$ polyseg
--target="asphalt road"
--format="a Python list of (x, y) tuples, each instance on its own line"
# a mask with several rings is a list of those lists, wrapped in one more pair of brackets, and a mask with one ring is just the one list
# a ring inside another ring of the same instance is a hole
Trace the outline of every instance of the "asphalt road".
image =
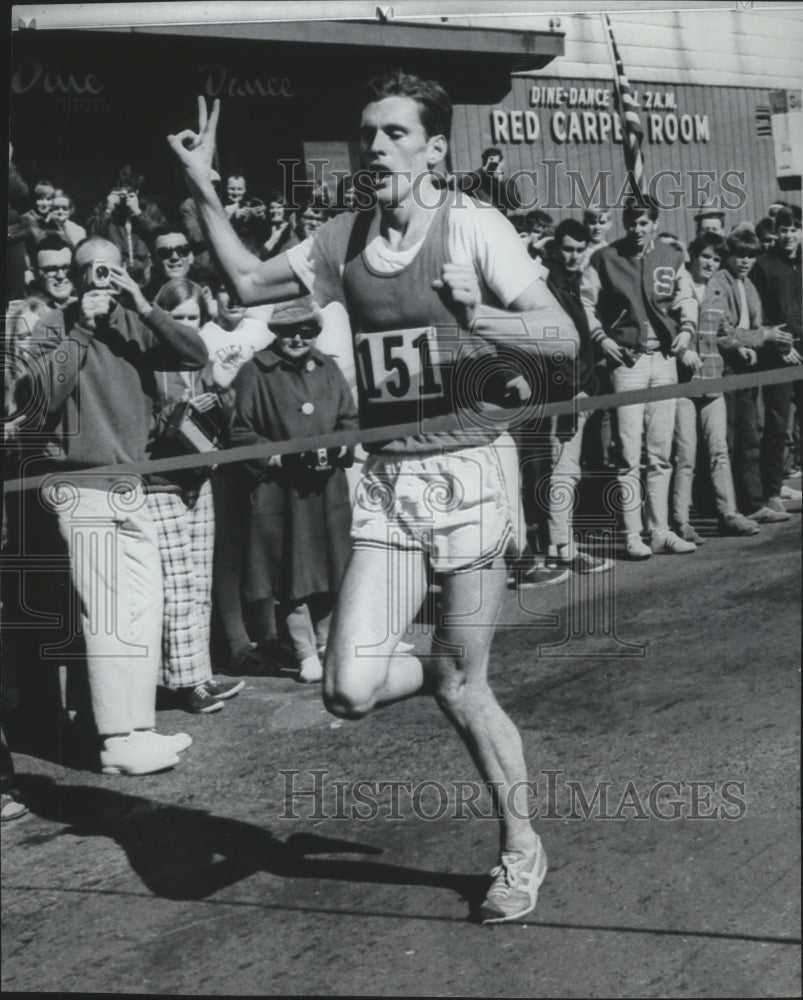
[[(800, 894), (799, 755), (801, 578), (800, 517), (747, 540), (713, 538), (695, 555), (619, 564), (593, 603), (564, 585), (509, 596), (492, 651), (492, 683), (499, 699), (520, 726), (550, 867), (535, 915), (519, 924), (488, 928), (469, 922), (470, 909), (484, 893), (498, 843), (485, 792), (472, 803), (477, 816), (466, 819), (475, 775), (465, 752), (432, 703), (414, 700), (355, 723), (334, 720), (322, 709), (319, 692), (284, 678), (256, 678), (217, 716), (191, 717), (174, 710), (159, 713), (161, 731), (189, 731), (196, 741), (174, 772), (140, 778), (107, 777), (29, 756), (15, 758), (33, 815), (5, 827), (2, 834), (3, 990), (210, 994), (590, 997), (774, 997), (800, 995)], [(362, 801), (353, 798), (357, 780), (406, 784), (361, 787)]]

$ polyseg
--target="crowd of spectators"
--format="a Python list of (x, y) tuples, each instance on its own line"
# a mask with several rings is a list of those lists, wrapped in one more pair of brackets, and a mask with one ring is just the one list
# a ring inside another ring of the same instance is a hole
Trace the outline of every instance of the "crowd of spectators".
[[(77, 626), (63, 648), (81, 639), (103, 771), (143, 774), (175, 765), (191, 741), (185, 734), (161, 735), (155, 729), (156, 691), (161, 686), (189, 713), (216, 714), (244, 685), (243, 676), (294, 670), (303, 683), (322, 679), (328, 622), (349, 552), (352, 447), (192, 468), (181, 458), (237, 445), (289, 440), (357, 427), (353, 362), (315, 346), (328, 320), (311, 300), (245, 310), (225, 283), (206, 244), (191, 198), (168, 210), (143, 194), (144, 178), (128, 166), (87, 218), (78, 220), (70, 194), (44, 179), (29, 188), (10, 162), (5, 444), (9, 470), (47, 477), (40, 488), (8, 495), (4, 513), (4, 553), (27, 555), (48, 543), (67, 554), (76, 602), (63, 620)], [(729, 228), (723, 212), (701, 212), (688, 248), (672, 233), (658, 231), (659, 210), (646, 198), (616, 211), (588, 209), (581, 220), (523, 211), (504, 177), (502, 151), (490, 147), (463, 188), (507, 214), (556, 298), (580, 332), (581, 350), (561, 376), (547, 378), (551, 401), (642, 389), (803, 363), (800, 291), (801, 209), (778, 202), (757, 224)], [(748, 537), (800, 510), (800, 381), (556, 416), (528, 424), (518, 440), (527, 549), (511, 562), (510, 587), (546, 586), (575, 573), (606, 572), (612, 562), (578, 547), (566, 494), (576, 492), (586, 470), (618, 477), (625, 557), (693, 553), (704, 540), (698, 520), (707, 496), (694, 477), (708, 481), (719, 533)], [(264, 261), (314, 236), (335, 210), (323, 189), (296, 207), (278, 190), (262, 200), (240, 174), (219, 180), (226, 213), (243, 246)], [(19, 575), (4, 573), (3, 613), (6, 624), (36, 602), (15, 588)], [(149, 459), (168, 459), (162, 471), (117, 476), (106, 467)], [(115, 563), (107, 564), (89, 535), (99, 531), (116, 540)], [(527, 403), (535, 389), (524, 379), (509, 382), (508, 404)], [(24, 672), (38, 653), (18, 648), (15, 667)], [(41, 587), (38, 600), (58, 602), (51, 582)], [(611, 240), (618, 216), (623, 232)], [(61, 708), (70, 713), (69, 687)]]

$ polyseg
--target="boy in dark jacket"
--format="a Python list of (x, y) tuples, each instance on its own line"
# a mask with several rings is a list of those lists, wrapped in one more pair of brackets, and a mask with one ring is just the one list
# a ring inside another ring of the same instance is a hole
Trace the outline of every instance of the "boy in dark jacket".
[[(803, 322), (801, 302), (801, 210), (799, 206), (785, 206), (776, 214), (775, 221), (777, 240), (773, 249), (758, 258), (750, 275), (761, 299), (764, 323), (768, 326), (783, 325), (792, 336), (792, 345), (785, 353), (771, 352), (759, 355), (759, 363), (767, 367), (803, 364)], [(794, 398), (799, 418), (803, 407), (803, 380), (798, 382), (763, 386), (764, 420), (761, 447), (761, 469), (765, 495), (769, 496), (768, 507), (782, 511), (786, 501), (789, 509), (800, 510), (802, 492), (784, 485), (784, 451), (791, 404)]]

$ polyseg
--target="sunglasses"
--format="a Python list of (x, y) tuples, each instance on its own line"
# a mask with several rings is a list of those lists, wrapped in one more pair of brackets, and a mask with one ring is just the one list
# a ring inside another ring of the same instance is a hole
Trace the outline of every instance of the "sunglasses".
[(191, 249), (187, 243), (180, 246), (170, 247), (159, 247), (155, 252), (158, 259), (163, 262), (171, 259), (175, 253), (183, 260), (189, 256)]
[(71, 265), (47, 265), (39, 268), (40, 272), (48, 276), (55, 276), (59, 274), (68, 275), (71, 269)]
[(320, 329), (316, 326), (300, 326), (287, 328), (278, 335), (283, 339), (292, 340), (297, 336), (303, 340), (311, 340), (316, 338), (320, 334)]

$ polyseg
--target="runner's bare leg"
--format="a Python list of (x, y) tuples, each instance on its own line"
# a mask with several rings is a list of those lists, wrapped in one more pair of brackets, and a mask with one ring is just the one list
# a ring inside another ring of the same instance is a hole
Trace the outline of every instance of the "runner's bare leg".
[(505, 593), (507, 573), (504, 559), (498, 558), (492, 567), (444, 577), (440, 619), (435, 639), (446, 652), (435, 660), (431, 680), (439, 706), (455, 727), (466, 745), (483, 779), (497, 788), (496, 803), (502, 823), (502, 850), (531, 852), (537, 842), (528, 817), (527, 773), (521, 737), (515, 725), (496, 700), (487, 679), (490, 647)]
[[(502, 822), (502, 850), (530, 852), (535, 846), (535, 835), (526, 816), (527, 798), (523, 785), (513, 801), (510, 788), (527, 780), (521, 737), (512, 721), (498, 704), (487, 682), (489, 650), (506, 587), (506, 571), (502, 558), (492, 568), (443, 577), (441, 617), (433, 644), (433, 654), (423, 661), (412, 655), (392, 655), (397, 642), (413, 621), (427, 593), (424, 555), (390, 550), (355, 549), (339, 597), (327, 651), (324, 697), (330, 712), (357, 719), (376, 707), (421, 694), (432, 694), (463, 739), (484, 781), (499, 789), (495, 799)], [(396, 609), (396, 628), (387, 627), (390, 609)]]
[(373, 708), (423, 693), (425, 674), (421, 661), (413, 655), (393, 655), (396, 645), (415, 619), (427, 593), (426, 567), (423, 553), (388, 549), (357, 549), (353, 552), (341, 587), (333, 617), (327, 649), (324, 684), (324, 699), (328, 709), (334, 714), (352, 718), (362, 717)]

